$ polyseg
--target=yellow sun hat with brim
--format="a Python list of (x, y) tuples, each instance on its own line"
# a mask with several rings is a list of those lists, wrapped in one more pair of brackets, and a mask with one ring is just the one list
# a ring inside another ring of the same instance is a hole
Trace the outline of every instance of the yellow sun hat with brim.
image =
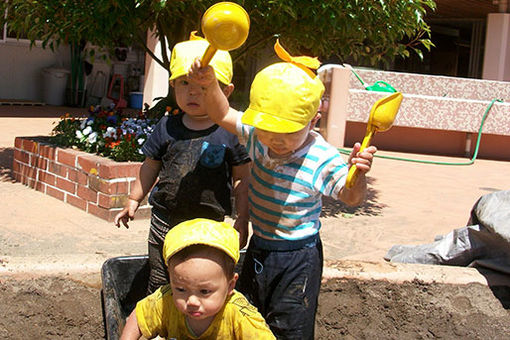
[(203, 218), (198, 218), (180, 223), (171, 229), (166, 235), (163, 247), (163, 256), (166, 266), (171, 257), (183, 249), (193, 245), (204, 245), (216, 248), (224, 252), (237, 263), (240, 257), (239, 242), (239, 236), (237, 231), (230, 225), (226, 223)]
[(317, 75), (311, 70), (319, 68), (321, 62), (316, 58), (304, 56), (292, 57), (276, 40), (275, 49), (278, 56), (284, 61), (273, 64), (260, 71), (254, 78), (250, 91), (250, 103), (248, 108), (244, 113), (241, 120), (245, 124), (250, 125), (262, 130), (278, 133), (292, 133), (304, 129), (312, 119), (317, 114), (321, 98), (325, 89), (323, 84)]
[[(192, 31), (190, 36), (190, 40), (184, 41), (176, 44), (171, 52), (170, 69), (171, 75), (169, 79), (170, 81), (182, 76), (187, 75), (192, 64), (197, 57), (202, 57), (209, 44), (205, 39), (196, 35), (196, 31)], [(223, 84), (228, 85), (231, 83), (233, 72), (232, 60), (229, 52), (222, 50), (217, 50), (213, 57), (209, 63), (214, 69), (216, 77)]]

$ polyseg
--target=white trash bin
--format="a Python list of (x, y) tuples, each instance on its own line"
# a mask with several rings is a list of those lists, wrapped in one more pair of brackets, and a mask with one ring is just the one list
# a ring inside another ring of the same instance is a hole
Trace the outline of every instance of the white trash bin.
[(66, 69), (58, 68), (45, 68), (42, 70), (44, 83), (43, 86), (43, 99), (47, 104), (52, 105), (59, 106), (63, 106), (65, 101), (65, 92), (68, 78), (70, 71)]

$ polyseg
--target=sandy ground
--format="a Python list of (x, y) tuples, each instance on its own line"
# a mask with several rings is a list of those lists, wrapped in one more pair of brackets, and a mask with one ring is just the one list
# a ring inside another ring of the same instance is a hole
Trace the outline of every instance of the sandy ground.
[[(321, 312), (323, 322), (331, 312), (329, 323), (340, 318), (342, 325), (321, 323), (323, 330), (332, 329), (344, 339), (367, 338), (382, 334), (382, 338), (435, 338), (482, 338), (486, 328), (464, 334), (462, 328), (471, 323), (466, 320), (493, 318), (493, 326), (505, 333), (488, 333), (490, 338), (502, 338), (498, 334), (508, 334), (508, 329), (501, 328), (500, 321), (509, 324), (504, 290), (494, 304), (496, 296), (487, 286), (487, 277), (470, 268), (455, 268), (414, 265), (386, 264), (382, 257), (393, 244), (420, 244), (432, 242), (435, 236), (445, 234), (466, 224), (472, 206), (481, 195), (509, 188), (510, 162), (478, 160), (472, 166), (429, 165), (378, 158), (374, 163), (369, 179), (368, 201), (360, 208), (351, 209), (330, 200), (325, 201), (321, 231), (327, 267), (325, 273), (331, 277), (323, 304), (334, 296), (339, 300)], [(118, 229), (111, 224), (51, 197), (14, 182), (10, 174), (15, 136), (48, 135), (57, 119), (68, 109), (55, 108), (56, 116), (48, 115), (42, 110), (23, 118), (23, 110), (0, 109), (0, 299), (19, 305), (5, 310), (19, 319), (0, 323), (0, 336), (16, 339), (11, 327), (21, 327), (40, 313), (39, 325), (47, 324), (42, 337), (97, 339), (97, 327), (86, 334), (68, 333), (73, 326), (86, 332), (83, 325), (97, 319), (100, 303), (98, 294), (101, 283), (99, 274), (102, 263), (110, 257), (146, 253), (148, 220), (134, 220), (129, 229)], [(474, 290), (463, 295), (461, 290), (445, 292), (445, 300), (458, 302), (462, 306), (472, 306), (472, 312), (460, 312), (455, 304), (443, 305), (431, 298), (439, 293), (432, 286), (434, 281), (466, 284)], [(85, 310), (69, 310), (85, 317), (78, 320), (65, 314), (51, 314), (48, 307), (58, 303), (67, 308), (71, 303), (66, 296), (73, 294)], [(421, 155), (395, 154), (402, 157), (457, 162), (465, 159)], [(365, 332), (357, 329), (363, 320), (378, 324)], [(418, 319), (412, 317), (413, 312), (421, 318), (432, 318), (430, 325), (422, 322), (412, 330)], [(40, 312), (22, 309), (31, 302), (43, 307)], [(55, 322), (66, 325), (56, 333), (50, 333)], [(399, 328), (398, 332), (379, 333), (389, 327)], [(414, 280), (426, 285), (426, 292), (419, 283), (403, 287)], [(341, 301), (342, 296), (352, 296), (352, 301)], [(440, 332), (431, 323), (443, 325)], [(444, 333), (453, 324), (455, 332)], [(320, 338), (334, 338), (324, 332)], [(396, 301), (408, 301), (397, 306)], [(401, 320), (401, 312), (408, 318)], [(338, 278), (344, 279), (339, 286)], [(425, 311), (432, 306), (432, 312)], [(379, 152), (388, 155), (395, 153)]]

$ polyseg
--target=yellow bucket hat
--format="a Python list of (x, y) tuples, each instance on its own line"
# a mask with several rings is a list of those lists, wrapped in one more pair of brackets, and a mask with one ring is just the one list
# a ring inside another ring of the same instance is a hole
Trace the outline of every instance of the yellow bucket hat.
[[(169, 80), (173, 80), (183, 75), (187, 75), (194, 60), (198, 57), (202, 57), (209, 44), (206, 40), (196, 35), (195, 31), (190, 34), (190, 40), (184, 41), (176, 44), (172, 50), (170, 64), (170, 71), (171, 75)], [(233, 72), (232, 60), (229, 52), (222, 50), (217, 50), (209, 64), (213, 67), (217, 78), (223, 84), (228, 85), (231, 83)]]
[(163, 247), (163, 257), (167, 266), (169, 258), (181, 250), (189, 246), (201, 244), (213, 247), (223, 251), (237, 263), (240, 257), (238, 232), (233, 227), (227, 223), (202, 218), (198, 218), (180, 223), (171, 229), (166, 235)]
[(319, 78), (311, 69), (317, 69), (320, 65), (319, 59), (305, 56), (293, 57), (284, 50), (277, 40), (274, 48), (277, 54), (284, 62), (275, 63), (261, 70), (255, 77), (250, 90), (250, 105), (241, 118), (244, 124), (251, 125), (259, 129), (279, 133), (291, 133), (303, 129), (317, 113), (322, 95), (325, 89), (323, 84)]

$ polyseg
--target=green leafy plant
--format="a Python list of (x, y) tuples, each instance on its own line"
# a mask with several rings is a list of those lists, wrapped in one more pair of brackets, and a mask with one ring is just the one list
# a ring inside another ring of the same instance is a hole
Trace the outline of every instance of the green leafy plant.
[[(360, 65), (375, 66), (388, 64), (396, 57), (407, 57), (414, 52), (421, 57), (423, 49), (428, 50), (432, 46), (429, 27), (425, 21), (426, 12), (436, 8), (434, 0), (241, 0), (237, 2), (246, 9), (251, 19), (250, 33), (245, 44), (232, 52), (235, 64), (249, 73), (252, 57), (274, 43), (275, 36), (279, 36), (282, 44), (291, 54), (319, 56), (323, 60), (335, 58), (342, 62), (353, 60)], [(6, 23), (9, 31), (26, 32), (31, 41), (42, 40), (43, 47), (48, 46), (52, 49), (65, 42), (73, 47), (73, 57), (82, 58), (87, 52), (83, 50), (84, 42), (89, 42), (97, 47), (112, 48), (119, 45), (140, 47), (164, 68), (169, 69), (170, 60), (167, 50), (180, 41), (187, 39), (191, 30), (199, 30), (201, 15), (217, 0), (122, 0), (100, 1), (76, 0), (0, 0), (0, 13), (7, 13), (5, 17), (0, 17), (0, 25)], [(161, 57), (156, 56), (147, 44), (147, 31), (160, 39), (162, 50)], [(74, 79), (80, 79), (81, 63), (77, 61)], [(88, 52), (94, 57), (95, 49)], [(165, 111), (158, 108), (158, 115)], [(169, 94), (166, 102), (172, 102)]]

